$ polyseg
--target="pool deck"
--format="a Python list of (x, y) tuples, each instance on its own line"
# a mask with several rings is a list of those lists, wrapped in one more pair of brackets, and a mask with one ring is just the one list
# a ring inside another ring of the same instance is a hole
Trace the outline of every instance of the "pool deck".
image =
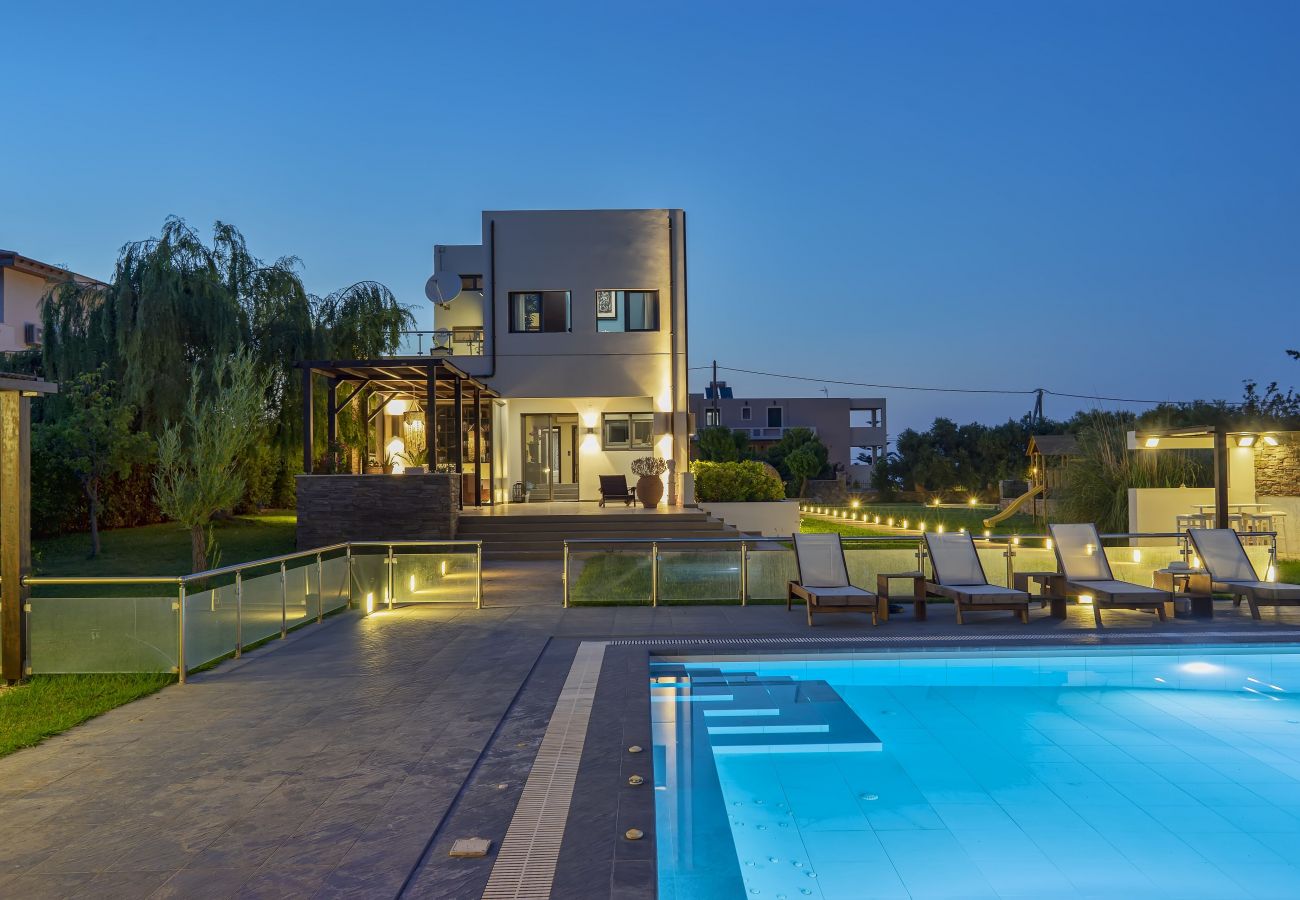
[[(805, 639), (859, 649), (1121, 642), (1208, 643), (1300, 640), (1300, 608), (1265, 609), (1261, 623), (1220, 601), (1214, 621), (1177, 619), (1162, 624), (1146, 613), (1109, 612), (1105, 632), (1094, 629), (1090, 610), (1074, 608), (1063, 622), (1034, 607), (1027, 627), (1006, 613), (973, 614), (963, 628), (954, 623), (951, 607), (932, 603), (928, 622), (915, 622), (909, 610), (874, 629), (864, 615), (825, 617), (809, 630), (802, 610), (782, 606), (561, 608), (558, 563), (502, 563), (486, 571), (484, 608), (410, 607), (363, 618), (344, 614), (110, 713), (36, 747), (0, 759), (0, 897), (480, 897), (576, 651), (582, 640), (623, 640), (605, 658), (570, 816), (560, 857), (554, 896), (654, 897), (652, 793), (622, 786), (629, 766), (649, 767), (648, 755), (628, 762), (626, 744), (650, 741), (624, 713), (645, 692), (645, 655), (655, 649), (745, 649), (723, 639), (758, 648), (811, 650)], [(493, 851), (486, 859), (450, 859), (451, 841), (473, 835), (493, 839)], [(635, 844), (617, 837), (635, 825), (649, 837)]]

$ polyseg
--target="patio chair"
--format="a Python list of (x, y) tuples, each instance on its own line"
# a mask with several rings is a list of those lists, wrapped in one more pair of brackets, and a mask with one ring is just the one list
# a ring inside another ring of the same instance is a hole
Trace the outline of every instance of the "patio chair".
[(1091, 596), (1095, 623), (1098, 628), (1103, 627), (1101, 614), (1102, 608), (1134, 609), (1156, 613), (1161, 621), (1166, 621), (1168, 604), (1173, 604), (1174, 597), (1170, 592), (1115, 579), (1106, 556), (1096, 527), (1092, 524), (1056, 524), (1048, 526), (1060, 570), (1064, 576), (1066, 593)]
[(1191, 529), (1187, 534), (1209, 577), (1212, 591), (1229, 594), (1238, 602), (1244, 598), (1248, 604), (1253, 619), (1260, 620), (1259, 605), (1300, 605), (1300, 585), (1262, 581), (1253, 566), (1237, 533), (1230, 529)]
[(1022, 622), (1027, 624), (1030, 595), (1025, 591), (989, 584), (970, 534), (942, 534), (926, 532), (924, 536), (931, 563), (933, 579), (925, 584), (928, 592), (951, 599), (954, 604), (957, 624), (964, 624), (963, 612), (973, 610), (1001, 610), (1015, 612)]
[(615, 501), (620, 500), (624, 501), (626, 506), (630, 506), (635, 497), (629, 490), (625, 475), (599, 475), (600, 495), (599, 506), (604, 507), (607, 501), (611, 500)]
[(793, 598), (798, 597), (805, 601), (809, 627), (813, 625), (814, 610), (821, 612), (870, 612), (873, 626), (877, 624), (879, 598), (875, 593), (850, 585), (840, 534), (807, 534), (797, 533), (793, 535), (798, 579), (787, 584), (787, 611), (791, 610)]

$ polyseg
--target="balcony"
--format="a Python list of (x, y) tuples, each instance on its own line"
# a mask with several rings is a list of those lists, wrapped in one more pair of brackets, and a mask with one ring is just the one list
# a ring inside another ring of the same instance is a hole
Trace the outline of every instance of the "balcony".
[(816, 426), (808, 425), (792, 425), (790, 426), (760, 427), (743, 427), (736, 429), (747, 435), (751, 440), (762, 441), (778, 441), (787, 433), (795, 429), (802, 429), (816, 435), (818, 430)]
[(397, 355), (408, 356), (484, 356), (484, 332), (483, 328), (457, 327), (450, 329), (403, 331)]

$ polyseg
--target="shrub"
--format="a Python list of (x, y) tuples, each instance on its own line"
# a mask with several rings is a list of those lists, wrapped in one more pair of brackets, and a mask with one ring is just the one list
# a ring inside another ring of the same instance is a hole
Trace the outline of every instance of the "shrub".
[(640, 477), (658, 477), (667, 471), (668, 465), (666, 460), (658, 457), (641, 457), (632, 461), (631, 469), (634, 474)]
[(694, 476), (696, 499), (703, 502), (743, 502), (774, 501), (784, 499), (784, 486), (780, 478), (769, 467), (757, 461), (750, 460), (741, 462), (719, 462), (697, 461), (692, 463), (691, 470)]

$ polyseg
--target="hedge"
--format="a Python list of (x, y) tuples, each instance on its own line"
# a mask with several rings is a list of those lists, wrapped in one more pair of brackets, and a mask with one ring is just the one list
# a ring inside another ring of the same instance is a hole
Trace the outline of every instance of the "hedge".
[(717, 462), (697, 461), (692, 463), (691, 470), (694, 476), (696, 500), (700, 502), (750, 502), (783, 500), (785, 496), (784, 483), (771, 467), (753, 460), (739, 462)]

